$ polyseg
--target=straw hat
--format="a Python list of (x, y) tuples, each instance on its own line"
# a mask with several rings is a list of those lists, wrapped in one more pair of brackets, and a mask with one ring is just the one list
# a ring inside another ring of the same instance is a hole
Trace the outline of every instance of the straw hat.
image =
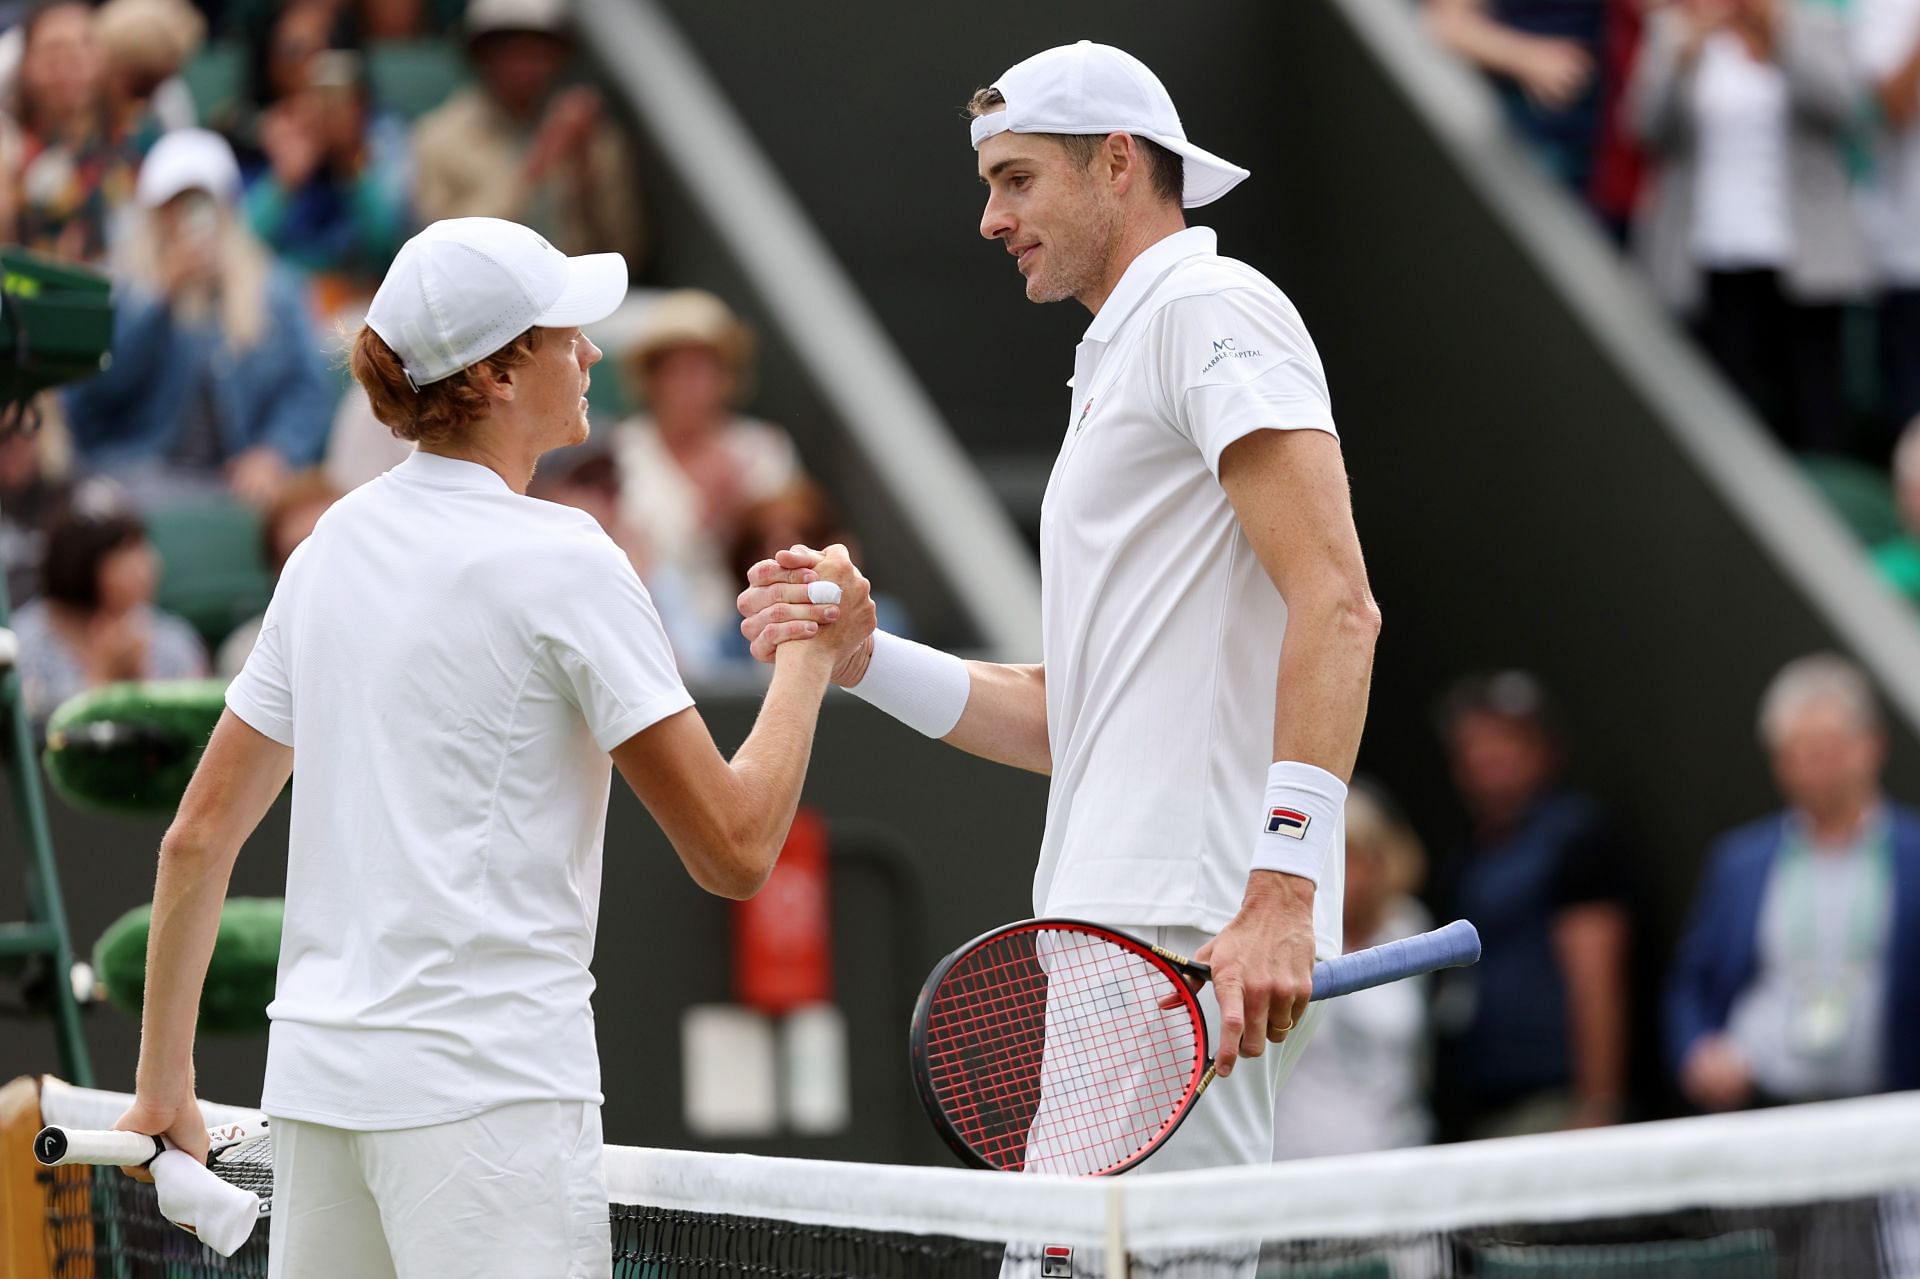
[(644, 382), (653, 357), (674, 347), (695, 346), (713, 349), (727, 363), (740, 387), (744, 387), (750, 376), (755, 350), (754, 333), (720, 298), (704, 290), (690, 289), (666, 293), (649, 309), (634, 343), (625, 354), (624, 364), (634, 376)]
[(203, 43), (206, 20), (187, 0), (108, 0), (95, 13), (95, 30), (111, 61), (163, 76), (176, 73)]

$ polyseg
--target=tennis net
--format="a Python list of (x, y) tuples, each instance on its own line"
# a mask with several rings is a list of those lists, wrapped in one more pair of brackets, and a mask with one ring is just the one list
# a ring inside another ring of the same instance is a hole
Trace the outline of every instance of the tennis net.
[[(609, 1147), (606, 1158), (616, 1279), (786, 1275), (795, 1279), (986, 1279), (998, 1275), (1087, 1279), (1715, 1279), (1920, 1279), (1920, 1093), (1753, 1113), (1264, 1167), (1090, 1180)], [(189, 1279), (265, 1274), (265, 1238), (222, 1260), (160, 1220), (149, 1190), (108, 1171), (65, 1171), (50, 1189), (48, 1229), (51, 1276)], [(120, 1113), (125, 1097), (48, 1084), (41, 1101), (48, 1122), (105, 1127)]]

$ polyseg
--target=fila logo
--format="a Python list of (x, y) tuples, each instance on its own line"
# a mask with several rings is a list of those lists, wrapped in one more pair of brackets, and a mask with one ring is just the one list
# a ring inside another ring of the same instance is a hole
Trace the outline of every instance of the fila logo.
[(1043, 1279), (1073, 1279), (1072, 1250), (1069, 1246), (1044, 1246), (1041, 1273)]
[(1302, 840), (1310, 824), (1311, 817), (1297, 810), (1281, 807), (1275, 807), (1270, 810), (1265, 828), (1267, 833), (1279, 835), (1298, 840)]

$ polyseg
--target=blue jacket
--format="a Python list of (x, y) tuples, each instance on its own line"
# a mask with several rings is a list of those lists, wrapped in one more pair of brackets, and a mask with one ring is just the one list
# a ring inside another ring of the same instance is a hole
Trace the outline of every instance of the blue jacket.
[[(1752, 979), (1757, 965), (1757, 939), (1763, 896), (1786, 833), (1787, 814), (1783, 812), (1755, 821), (1722, 837), (1712, 850), (1668, 984), (1665, 1011), (1670, 1063), (1674, 1071), (1699, 1038), (1725, 1029), (1735, 999)], [(1892, 1090), (1920, 1089), (1920, 812), (1890, 804), (1894, 908), (1887, 961), (1885, 1086)]]
[(216, 327), (177, 324), (164, 301), (124, 288), (117, 297), (112, 360), (107, 371), (66, 391), (66, 408), (75, 445), (90, 464), (105, 467), (164, 459), (171, 452), (204, 373), (211, 371), (213, 393), (229, 456), (265, 443), (297, 469), (318, 462), (323, 452), (338, 394), (308, 320), (303, 286), (293, 274), (277, 268), (270, 277), (266, 327), (256, 347), (234, 356)]

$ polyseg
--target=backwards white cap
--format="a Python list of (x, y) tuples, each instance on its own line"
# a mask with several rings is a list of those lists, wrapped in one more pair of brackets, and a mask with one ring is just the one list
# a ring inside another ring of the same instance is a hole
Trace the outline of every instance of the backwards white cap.
[(1250, 175), (1248, 171), (1188, 142), (1170, 95), (1152, 71), (1132, 55), (1112, 46), (1083, 41), (1043, 51), (1013, 66), (991, 84), (1006, 101), (1005, 109), (975, 118), (971, 123), (972, 146), (977, 150), (986, 139), (1002, 132), (1070, 134), (1126, 133), (1151, 140), (1184, 158), (1183, 206), (1196, 207), (1218, 199)]
[(618, 252), (566, 257), (530, 228), (502, 219), (474, 217), (436, 221), (403, 245), (369, 307), (365, 322), (399, 355), (414, 389), (445, 379), (496, 352), (531, 327), (566, 328), (594, 323), (609, 316), (625, 298), (628, 276), (624, 259)]

